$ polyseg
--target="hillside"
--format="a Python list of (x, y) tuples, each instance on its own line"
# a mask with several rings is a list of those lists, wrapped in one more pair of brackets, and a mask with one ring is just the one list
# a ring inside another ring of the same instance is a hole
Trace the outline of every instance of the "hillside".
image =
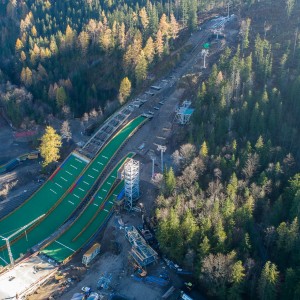
[(193, 104), (196, 110), (188, 130), (177, 128), (186, 135), (185, 141), (173, 154), (173, 167), (165, 172), (161, 194), (156, 201), (156, 219), (158, 227), (158, 238), (163, 253), (184, 267), (193, 270), (195, 283), (214, 299), (299, 299), (300, 258), (299, 203), (299, 137), (300, 43), (298, 28), (299, 22), (300, 4), (292, 1), (261, 1), (235, 10), (241, 18), (240, 44), (233, 48), (226, 48), (218, 61), (213, 67), (207, 80), (195, 84)]
[[(86, 112), (95, 111), (101, 114), (108, 102), (116, 100), (118, 95), (121, 81), (124, 77), (128, 77), (132, 84), (133, 89), (141, 87), (156, 64), (162, 61), (175, 47), (180, 28), (188, 28), (194, 30), (197, 24), (197, 9), (202, 10), (208, 7), (209, 1), (203, 1), (198, 8), (195, 0), (150, 2), (141, 0), (127, 1), (106, 1), (102, 2), (98, 0), (88, 1), (78, 0), (61, 2), (53, 1), (40, 1), (36, 0), (14, 1), (5, 0), (0, 2), (0, 17), (2, 46), (0, 52), (1, 61), (0, 66), (2, 80), (3, 84), (8, 80), (16, 86), (24, 86), (33, 95), (33, 102), (29, 104), (23, 98), (19, 99), (18, 108), (13, 105), (14, 99), (0, 103), (6, 108), (8, 114), (15, 126), (21, 126), (20, 119), (14, 116), (21, 113), (22, 118), (27, 117), (39, 123), (49, 114), (53, 114), (61, 118), (68, 118), (73, 114), (80, 117)], [(3, 86), (1, 90), (6, 93), (7, 87)]]

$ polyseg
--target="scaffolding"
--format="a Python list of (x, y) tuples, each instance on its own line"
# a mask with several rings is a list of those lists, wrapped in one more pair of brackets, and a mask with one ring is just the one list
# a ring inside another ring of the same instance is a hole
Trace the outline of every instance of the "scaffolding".
[(133, 160), (134, 159), (130, 159), (125, 163), (124, 168), (125, 189), (125, 207), (127, 210), (131, 210), (133, 206), (133, 202), (139, 198), (139, 161)]
[(144, 239), (138, 232), (134, 226), (130, 226), (125, 228), (125, 236), (132, 246), (130, 253), (130, 254), (137, 263), (142, 267), (144, 267), (156, 261), (158, 256), (157, 252), (152, 249), (146, 242)]
[(190, 108), (191, 105), (191, 101), (185, 100), (181, 106), (176, 109), (176, 117), (175, 117), (176, 122), (182, 125), (184, 125), (188, 123), (192, 114), (193, 114), (194, 110), (195, 109)]

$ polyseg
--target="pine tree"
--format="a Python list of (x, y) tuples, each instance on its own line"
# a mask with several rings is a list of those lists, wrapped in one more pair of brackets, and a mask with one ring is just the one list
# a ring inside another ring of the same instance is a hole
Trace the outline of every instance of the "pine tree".
[(204, 141), (201, 146), (200, 151), (200, 155), (203, 157), (207, 157), (208, 153), (208, 148), (206, 142)]
[(97, 36), (99, 31), (99, 28), (97, 23), (96, 20), (92, 19), (90, 19), (88, 24), (86, 28), (90, 36), (92, 41), (92, 45), (94, 45), (96, 41)]
[(211, 248), (209, 240), (206, 235), (205, 235), (203, 239), (198, 248), (199, 261), (200, 260), (201, 260), (210, 253), (210, 250)]
[(26, 55), (24, 51), (21, 51), (20, 58), (21, 61), (24, 62), (25, 62), (26, 58)]
[(277, 269), (276, 265), (271, 263), (270, 261), (267, 261), (261, 273), (261, 275), (258, 284), (258, 291), (259, 299), (264, 300), (271, 300), (276, 299), (277, 289), (279, 281), (279, 272)]
[(188, 16), (188, 0), (183, 0), (181, 1), (180, 2), (180, 9), (181, 17), (181, 21), (184, 26), (187, 24)]
[(59, 87), (56, 91), (56, 100), (57, 106), (61, 108), (62, 107), (64, 106), (67, 101), (67, 95), (65, 90), (63, 86)]
[(178, 37), (179, 27), (179, 26), (173, 13), (170, 16), (170, 27), (169, 25), (170, 34), (173, 40), (174, 40)]
[(233, 266), (231, 272), (231, 282), (235, 284), (239, 284), (244, 280), (245, 274), (245, 269), (242, 264), (242, 261), (238, 260)]
[(39, 148), (41, 156), (43, 159), (43, 164), (42, 162), (43, 167), (45, 167), (52, 162), (56, 162), (60, 158), (59, 154), (59, 150), (61, 146), (61, 138), (51, 126), (47, 126), (44, 134), (41, 139), (41, 143)]
[(295, 4), (295, 0), (286, 0), (286, 11), (289, 18), (294, 8)]
[(164, 46), (162, 34), (160, 30), (159, 29), (156, 35), (155, 47), (157, 56), (158, 56), (160, 59), (162, 55), (164, 50)]
[(112, 33), (110, 28), (106, 28), (100, 35), (100, 44), (102, 48), (104, 51), (108, 51), (112, 46)]
[(78, 38), (78, 42), (81, 53), (83, 57), (85, 57), (87, 53), (88, 49), (89, 41), (89, 36), (87, 32), (83, 31), (79, 34)]
[(130, 96), (131, 92), (131, 83), (127, 76), (121, 82), (120, 86), (118, 99), (119, 99), (120, 104), (123, 104), (127, 99)]
[(71, 48), (73, 46), (75, 35), (75, 33), (70, 26), (71, 25), (67, 25), (65, 37), (66, 46), (69, 48)]
[(35, 26), (32, 26), (31, 31), (32, 36), (35, 37), (37, 36), (37, 30)]
[(155, 34), (156, 33), (158, 29), (158, 25), (159, 21), (158, 18), (158, 14), (155, 3), (154, 5), (153, 3), (151, 11), (149, 13), (149, 30), (151, 35)]
[(146, 58), (148, 62), (148, 64), (151, 64), (153, 61), (155, 53), (155, 47), (152, 37), (149, 37), (143, 50)]
[(27, 66), (26, 68), (22, 68), (21, 75), (21, 80), (24, 84), (26, 87), (30, 87), (32, 84), (33, 83), (32, 78), (32, 72)]
[(260, 135), (255, 145), (256, 150), (260, 151), (262, 150), (264, 146), (264, 142), (262, 136)]
[(142, 50), (139, 56), (138, 62), (135, 69), (135, 74), (136, 80), (138, 85), (142, 83), (147, 77), (147, 74), (148, 64), (144, 53), (143, 50)]
[(165, 14), (164, 13), (161, 17), (159, 25), (159, 30), (160, 30), (163, 37), (168, 36), (169, 30), (169, 26), (167, 18)]
[(197, 0), (189, 0), (188, 7), (188, 27), (190, 31), (194, 31), (197, 27)]
[(125, 47), (126, 36), (125, 29), (125, 23), (124, 25), (123, 21), (119, 29), (118, 34), (118, 38), (117, 36), (119, 47), (120, 49), (124, 49)]
[(52, 40), (51, 38), (50, 45), (50, 51), (53, 53), (51, 54), (56, 54), (58, 51), (58, 49), (55, 38), (53, 38)]
[(187, 247), (191, 247), (194, 245), (192, 245), (195, 238), (196, 234), (198, 230), (198, 226), (197, 225), (194, 217), (190, 210), (188, 210), (184, 216), (181, 225), (181, 233), (183, 236), (185, 245), (187, 245)]
[(141, 23), (143, 27), (144, 31), (146, 31), (148, 29), (149, 21), (148, 15), (146, 10), (144, 6), (139, 12), (139, 16), (141, 20)]
[(15, 49), (16, 54), (17, 53), (21, 51), (24, 47), (24, 46), (21, 40), (19, 38), (16, 40)]
[(290, 268), (287, 268), (285, 273), (285, 277), (282, 289), (282, 295), (281, 299), (297, 299), (296, 294), (295, 296), (296, 292), (295, 286), (296, 288), (298, 281), (299, 283), (299, 274), (296, 273), (294, 269)]
[(242, 42), (242, 49), (244, 50), (248, 48), (249, 46), (249, 34), (251, 21), (250, 17), (249, 19), (248, 17), (246, 21), (242, 21), (241, 28), (241, 34), (243, 39)]
[(172, 166), (171, 168), (165, 171), (165, 193), (168, 197), (172, 193), (176, 186), (176, 180)]

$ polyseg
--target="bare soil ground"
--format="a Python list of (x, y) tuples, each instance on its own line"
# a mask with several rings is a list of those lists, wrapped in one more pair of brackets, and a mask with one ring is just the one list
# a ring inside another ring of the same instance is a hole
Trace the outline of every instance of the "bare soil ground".
[(11, 128), (3, 118), (0, 113), (0, 165), (13, 158), (19, 155), (27, 152), (30, 150), (30, 146), (26, 143), (19, 143), (15, 139), (13, 134), (13, 130)]
[[(89, 268), (82, 267), (81, 260), (83, 253), (78, 254), (71, 263), (64, 267), (64, 278), (57, 283), (54, 278), (44, 287), (36, 291), (36, 293), (28, 297), (28, 300), (48, 299), (51, 296), (58, 300), (71, 299), (73, 294), (80, 292), (82, 287), (87, 286), (91, 287), (93, 291), (97, 291), (97, 282), (102, 274), (112, 274), (112, 279), (107, 290), (98, 291), (105, 299), (109, 299), (109, 295), (116, 294), (125, 296), (131, 299), (147, 299), (151, 300), (160, 299), (162, 292), (165, 288), (160, 287), (137, 282), (132, 278), (134, 271), (128, 252), (130, 249), (130, 244), (125, 238), (124, 230), (116, 227), (116, 220), (114, 216), (108, 224), (101, 240), (101, 254), (94, 260)], [(123, 221), (128, 224), (132, 224), (137, 225), (141, 223), (141, 215), (138, 219), (135, 214), (127, 214), (123, 216)], [(164, 265), (158, 262), (147, 271), (158, 276), (165, 269)], [(77, 277), (77, 279), (65, 285), (66, 278)], [(74, 276), (75, 270), (79, 268)], [(116, 247), (117, 244), (121, 247)]]

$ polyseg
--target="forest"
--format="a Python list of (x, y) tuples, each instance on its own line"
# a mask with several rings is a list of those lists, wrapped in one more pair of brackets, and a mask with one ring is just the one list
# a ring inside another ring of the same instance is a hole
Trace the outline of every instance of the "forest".
[[(299, 27), (300, 3), (294, 0), (236, 0), (230, 2), (241, 20), (239, 46), (226, 48), (207, 79), (197, 83), (193, 104), (195, 111), (189, 128), (178, 128), (181, 137), (171, 143), (178, 145), (172, 156), (174, 165), (165, 171), (163, 183), (155, 204), (155, 219), (157, 226), (157, 236), (162, 253), (193, 273), (195, 284), (212, 299), (300, 299), (300, 245), (299, 228), (300, 206), (299, 140), (300, 120), (300, 36)], [(226, 6), (226, 1), (218, 0), (147, 0), (72, 0), (67, 1), (39, 0), (2, 0), (0, 4), (0, 105), (16, 127), (28, 128), (33, 124), (43, 124), (51, 115), (61, 119), (102, 114), (110, 102), (118, 101), (121, 106), (130, 94), (131, 86), (134, 91), (142, 88), (159, 63), (168, 59), (170, 52), (177, 49), (181, 32), (191, 32), (197, 28), (197, 18), (209, 10)]]
[[(218, 61), (213, 67), (208, 79), (198, 83), (193, 103), (196, 109), (188, 129), (179, 127), (180, 135), (186, 135), (183, 143), (172, 155), (174, 167), (165, 171), (161, 194), (156, 201), (157, 236), (162, 252), (183, 267), (193, 271), (195, 283), (212, 299), (300, 299), (300, 238), (299, 234), (300, 202), (299, 144), (300, 82), (300, 43), (297, 19), (300, 9), (300, 5), (294, 1), (266, 1), (252, 5), (245, 13), (241, 26), (239, 45), (235, 49), (226, 48)], [(264, 10), (273, 16), (266, 21), (260, 21), (263, 28), (259, 34), (257, 29), (258, 15)], [(275, 22), (286, 23), (280, 32)]]
[[(96, 0), (51, 1), (31, 0), (20, 1), (12, 0), (0, 1), (0, 15), (1, 37), (0, 58), (1, 104), (16, 127), (26, 127), (31, 122), (42, 123), (50, 114), (63, 119), (71, 116), (80, 117), (84, 114), (101, 114), (108, 103), (117, 99), (121, 81), (126, 78), (134, 88), (141, 87), (156, 64), (169, 54), (170, 50), (174, 49), (179, 31), (187, 28), (192, 31), (197, 25), (197, 11), (209, 6), (209, 0), (198, 4), (196, 0), (168, 1), (154, 1), (134, 0), (130, 1), (110, 0)], [(18, 88), (20, 93), (15, 94), (13, 88)], [(119, 97), (121, 104), (127, 99)]]

